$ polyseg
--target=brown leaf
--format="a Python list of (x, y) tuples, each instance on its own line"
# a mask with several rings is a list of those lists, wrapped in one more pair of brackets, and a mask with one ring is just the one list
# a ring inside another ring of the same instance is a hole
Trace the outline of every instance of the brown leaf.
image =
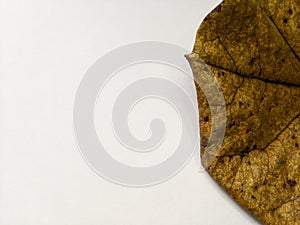
[[(207, 16), (198, 31), (193, 53), (187, 56), (195, 76), (195, 80), (199, 82), (203, 81), (203, 60), (212, 72), (217, 81), (224, 96), (225, 106), (209, 104), (202, 87), (197, 86), (198, 100), (200, 116), (201, 150), (202, 162), (211, 176), (241, 205), (259, 219), (262, 223), (272, 225), (293, 224), (300, 224), (300, 75), (300, 0), (226, 0)], [(215, 151), (214, 144), (209, 144), (213, 133), (218, 133), (218, 128), (213, 126), (215, 118), (211, 115), (212, 110), (219, 112), (226, 106), (226, 127), (224, 139), (219, 149)]]

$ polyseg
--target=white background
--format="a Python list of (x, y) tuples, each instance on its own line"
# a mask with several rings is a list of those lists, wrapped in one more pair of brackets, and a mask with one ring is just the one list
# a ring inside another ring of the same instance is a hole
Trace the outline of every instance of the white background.
[(103, 179), (94, 173), (85, 163), (77, 149), (73, 133), (72, 110), (76, 90), (84, 74), (93, 62), (113, 48), (137, 41), (154, 40), (169, 42), (191, 50), (194, 42), (196, 30), (206, 14), (218, 4), (221, 0), (187, 0), (183, 1), (165, 0), (97, 0), (1, 0), (0, 23), (1, 62), (0, 75), (1, 94), (0, 100), (0, 225), (184, 225), (241, 225), (257, 224), (257, 222), (233, 202), (206, 174), (198, 172), (197, 163), (193, 160), (176, 176), (164, 183), (146, 188), (131, 188), (119, 186)]

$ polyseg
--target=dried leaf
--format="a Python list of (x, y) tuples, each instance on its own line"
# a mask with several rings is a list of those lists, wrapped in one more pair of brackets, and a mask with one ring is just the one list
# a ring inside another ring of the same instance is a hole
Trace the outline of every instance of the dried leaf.
[[(211, 109), (219, 110), (220, 105), (209, 105), (206, 97), (201, 89), (197, 87), (200, 116), (201, 150), (202, 162), (213, 179), (217, 182), (242, 206), (249, 211), (264, 224), (276, 225), (291, 224), (300, 224), (300, 75), (300, 0), (226, 0), (207, 16), (198, 31), (193, 53), (187, 56), (193, 71), (196, 81), (203, 73), (203, 65), (199, 62), (200, 58), (207, 64), (217, 80), (224, 96), (226, 107), (226, 129), (224, 139), (218, 152), (213, 151), (213, 146), (208, 145), (213, 132), (218, 132), (212, 125)], [(207, 165), (208, 158), (213, 160)]]

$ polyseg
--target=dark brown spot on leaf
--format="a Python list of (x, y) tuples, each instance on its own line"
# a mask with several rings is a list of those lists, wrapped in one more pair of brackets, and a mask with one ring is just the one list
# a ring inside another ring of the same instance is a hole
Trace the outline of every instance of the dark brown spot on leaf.
[(296, 181), (292, 180), (289, 180), (288, 178), (287, 182), (291, 188), (292, 187), (293, 187), (297, 184)]
[(214, 8), (212, 12), (221, 12), (221, 9), (222, 7), (220, 3), (218, 6)]

